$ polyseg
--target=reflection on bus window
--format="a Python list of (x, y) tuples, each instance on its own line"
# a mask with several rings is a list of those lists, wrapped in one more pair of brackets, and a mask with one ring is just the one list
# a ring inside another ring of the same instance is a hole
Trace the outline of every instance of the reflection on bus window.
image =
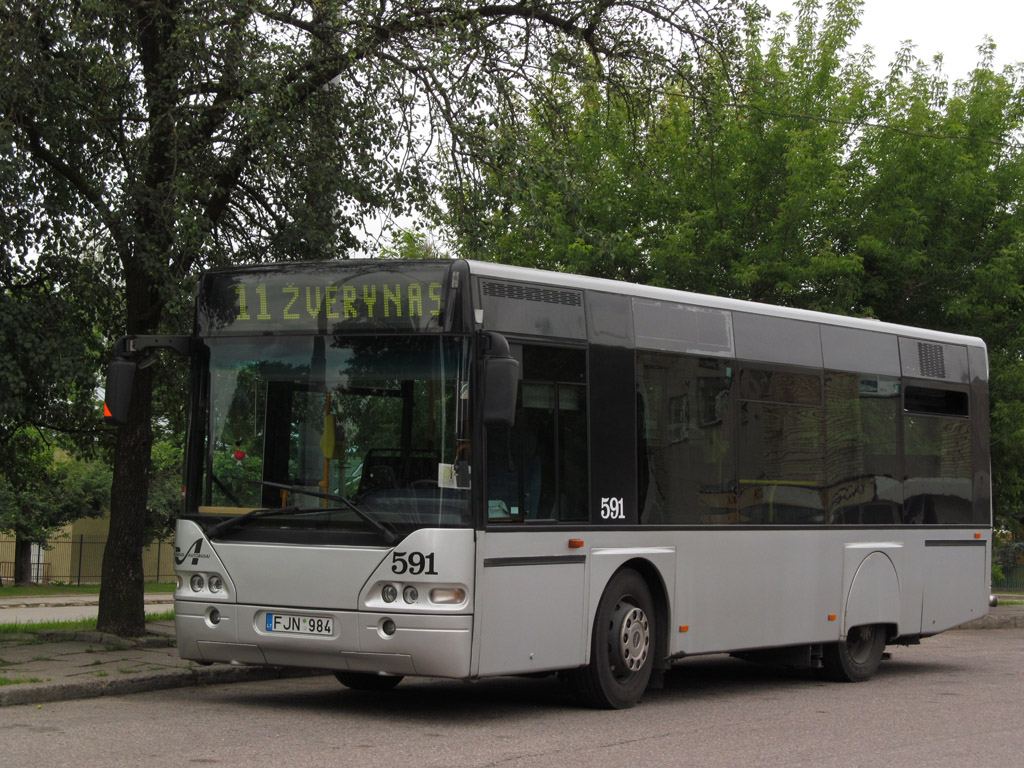
[(736, 483), (733, 395), (733, 366), (729, 361), (642, 352), (638, 357), (639, 427), (640, 521), (647, 524), (725, 524), (738, 522)]
[(586, 357), (582, 350), (544, 347), (524, 347), (523, 352), (523, 380), (520, 386), (515, 426), (511, 429), (492, 428), (487, 431), (488, 516), (491, 521), (581, 521), (587, 518), (587, 424), (585, 378)]
[(971, 522), (972, 498), (971, 478), (972, 474), (969, 422), (965, 419), (905, 414), (904, 419), (905, 470), (904, 522), (912, 524), (951, 524)]
[(824, 411), (821, 405), (821, 380), (818, 375), (793, 371), (772, 371), (749, 368), (742, 371), (739, 425), (739, 489), (738, 508), (740, 522), (755, 524), (808, 524), (824, 522)]
[(829, 372), (825, 378), (827, 467), (829, 504), (832, 523), (873, 525), (900, 523), (902, 518), (903, 496), (899, 442), (900, 387), (898, 378), (877, 375)]
[[(468, 489), (457, 489), (443, 468), (454, 466), (461, 445), (468, 445), (465, 389), (459, 383), (467, 381), (465, 342), (434, 337), (333, 341), (328, 337), (278, 337), (216, 340), (211, 343), (210, 426), (203, 509), (206, 513), (235, 514), (257, 508), (276, 508), (291, 504), (338, 506), (306, 496), (291, 495), (267, 482), (341, 496), (396, 525), (468, 525)], [(329, 529), (364, 525), (344, 507), (309, 522)], [(259, 525), (299, 525), (306, 517), (275, 518), (260, 518)]]

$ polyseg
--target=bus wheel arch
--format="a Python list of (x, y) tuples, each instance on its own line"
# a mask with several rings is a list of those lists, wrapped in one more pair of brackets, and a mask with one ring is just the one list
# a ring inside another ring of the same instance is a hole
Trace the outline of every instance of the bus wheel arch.
[(584, 703), (599, 708), (622, 709), (633, 707), (639, 701), (647, 687), (659, 657), (664, 658), (664, 601), (655, 597), (657, 586), (653, 589), (649, 580), (629, 563), (615, 571), (606, 585), (598, 604), (591, 635), (590, 662), (586, 666), (570, 671), (567, 676), (571, 686)]

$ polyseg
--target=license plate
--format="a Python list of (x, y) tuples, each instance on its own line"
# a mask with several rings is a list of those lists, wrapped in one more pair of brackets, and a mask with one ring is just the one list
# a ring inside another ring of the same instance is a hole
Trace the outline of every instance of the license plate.
[(314, 635), (333, 635), (333, 619), (329, 617), (320, 617), (290, 614), (269, 613), (265, 614), (265, 630), (269, 632)]

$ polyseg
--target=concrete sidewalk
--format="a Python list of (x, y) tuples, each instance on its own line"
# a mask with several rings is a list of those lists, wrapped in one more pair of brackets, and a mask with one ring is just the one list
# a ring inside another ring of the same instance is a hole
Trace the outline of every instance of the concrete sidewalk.
[[(147, 636), (136, 639), (125, 639), (96, 632), (63, 630), (36, 634), (0, 635), (0, 707), (140, 692), (171, 688), (325, 674), (321, 671), (255, 667), (239, 667), (226, 664), (201, 665), (180, 659), (174, 646), (173, 621), (147, 624)], [(991, 609), (989, 615), (963, 626), (968, 629), (1024, 627), (1024, 605), (1001, 605)], [(1006, 596), (1018, 600), (1021, 596)]]
[(173, 621), (147, 624), (147, 637), (126, 639), (93, 631), (74, 631), (64, 630), (34, 634), (0, 636), (0, 707), (140, 692), (191, 686), (302, 676), (315, 673), (309, 671), (261, 667), (239, 667), (226, 664), (201, 665), (180, 658), (175, 647)]
[[(173, 621), (147, 623), (145, 638), (127, 639), (94, 631), (56, 630), (36, 633), (0, 634), (0, 707), (182, 687), (319, 674), (304, 670), (234, 666), (227, 664), (202, 665), (179, 658), (175, 645)], [(98, 594), (0, 598), (0, 624), (18, 622), (26, 610), (98, 606)], [(173, 595), (169, 593), (149, 593), (144, 597), (148, 613), (170, 611), (173, 606)]]

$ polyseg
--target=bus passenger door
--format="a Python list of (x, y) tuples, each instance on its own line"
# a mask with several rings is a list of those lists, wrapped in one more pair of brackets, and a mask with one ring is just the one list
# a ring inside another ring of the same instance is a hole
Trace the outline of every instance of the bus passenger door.
[(503, 532), (482, 533), (478, 543), (477, 587), (475, 610), (478, 629), (475, 652), (479, 661), (478, 675), (514, 674), (537, 672), (575, 667), (584, 664), (584, 616), (586, 559), (584, 555), (565, 554), (565, 542), (560, 553), (541, 554), (553, 544), (549, 534)]
[(586, 556), (581, 549), (569, 549), (572, 530), (588, 520), (587, 501), (588, 496), (586, 358), (585, 349), (537, 345), (513, 345), (511, 351), (521, 362), (521, 379), (514, 427), (491, 427), (487, 433), (486, 498), (488, 526), (478, 540), (476, 604), (478, 674), (526, 673), (580, 666), (585, 659)]

